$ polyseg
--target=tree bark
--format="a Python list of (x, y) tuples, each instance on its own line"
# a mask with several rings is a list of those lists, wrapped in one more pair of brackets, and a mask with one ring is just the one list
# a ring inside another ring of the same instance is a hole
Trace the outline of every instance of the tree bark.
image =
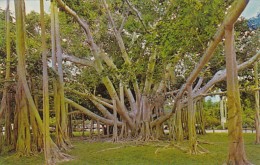
[(42, 50), (43, 75), (43, 116), (44, 134), (43, 133), (44, 141), (44, 148), (45, 164), (49, 165), (53, 164), (51, 157), (51, 144), (49, 128), (49, 93), (48, 89), (49, 89), (48, 81), (47, 54), (46, 42), (45, 29), (44, 10), (44, 5), (43, 0), (40, 0), (40, 14), (41, 30)]
[(188, 93), (188, 124), (189, 140), (190, 150), (190, 154), (196, 154), (198, 153), (197, 148), (197, 140), (196, 136), (195, 121), (195, 115), (194, 102), (192, 96), (192, 85), (189, 85), (187, 89)]
[[(102, 117), (98, 115), (97, 115), (86, 108), (78, 104), (71, 100), (66, 98), (65, 101), (71, 105), (73, 107), (81, 111), (92, 119), (97, 120), (98, 120), (103, 123), (111, 125), (113, 125), (113, 121)], [(122, 126), (122, 122), (120, 122), (118, 121), (117, 125), (120, 126)]]
[(242, 113), (240, 99), (239, 86), (238, 81), (237, 64), (234, 43), (234, 24), (232, 23), (225, 26), (225, 54), (226, 58), (227, 78), (227, 87), (228, 109), (228, 135), (229, 139), (228, 158), (228, 164), (235, 165), (240, 164), (238, 165), (250, 164), (247, 160), (244, 147), (244, 144), (242, 132)]
[[(256, 138), (255, 142), (256, 144), (260, 144), (260, 113), (259, 98), (259, 91), (257, 90), (255, 90), (255, 106), (256, 110), (255, 115), (255, 124), (256, 134)], [(255, 62), (254, 70), (255, 84), (255, 88), (258, 88), (259, 87), (258, 74), (258, 62), (259, 61)]]
[(31, 140), (30, 131), (28, 108), (26, 97), (25, 85), (26, 86), (28, 91), (29, 89), (28, 85), (26, 81), (25, 66), (25, 12), (25, 5), (23, 0), (17, 1), (19, 0), (16, 0), (15, 3), (16, 26), (16, 47), (18, 58), (18, 65), (17, 69), (18, 73), (18, 78), (16, 94), (16, 101), (17, 125), (17, 134), (16, 151), (17, 151), (19, 155), (30, 155), (31, 153)]
[(182, 114), (182, 111), (180, 103), (180, 102), (179, 100), (176, 104), (176, 109), (177, 107), (176, 112), (176, 127), (175, 125), (176, 129), (176, 141), (178, 142), (182, 142), (184, 137), (183, 136), (183, 131), (182, 116), (181, 118)]
[(118, 140), (118, 136), (117, 121), (117, 107), (116, 102), (117, 104), (116, 100), (113, 100), (113, 113), (114, 117), (113, 132), (113, 142), (117, 142)]
[(65, 107), (64, 86), (63, 78), (62, 59), (62, 52), (60, 42), (59, 23), (58, 14), (58, 10), (56, 5), (55, 2), (51, 2), (51, 17), (52, 23), (51, 21), (52, 28), (51, 26), (52, 38), (52, 60), (53, 70), (57, 72), (57, 76), (55, 80), (54, 81), (54, 101), (56, 120), (56, 135), (57, 145), (62, 149), (66, 150), (71, 147), (72, 147), (69, 138), (67, 128), (67, 115)]

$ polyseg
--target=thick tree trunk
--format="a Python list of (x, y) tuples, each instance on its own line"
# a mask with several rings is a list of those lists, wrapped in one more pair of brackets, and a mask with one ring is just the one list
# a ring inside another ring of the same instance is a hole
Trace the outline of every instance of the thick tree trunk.
[(71, 147), (71, 144), (68, 136), (67, 125), (67, 114), (65, 108), (64, 86), (63, 78), (62, 59), (62, 54), (60, 42), (59, 25), (58, 14), (58, 10), (56, 4), (55, 5), (53, 1), (51, 4), (52, 34), (52, 61), (53, 69), (57, 72), (58, 76), (57, 77), (55, 81), (54, 79), (54, 103), (56, 114), (55, 112), (56, 118), (56, 135), (57, 145), (62, 149), (66, 150)]
[(198, 153), (197, 144), (196, 132), (195, 125), (195, 113), (194, 102), (192, 96), (192, 85), (190, 85), (187, 87), (188, 93), (188, 124), (189, 140), (190, 150), (190, 154), (196, 154)]
[(225, 53), (226, 57), (227, 79), (227, 87), (228, 109), (228, 133), (229, 141), (228, 160), (228, 164), (235, 165), (239, 165), (250, 164), (247, 160), (245, 152), (243, 137), (242, 132), (242, 113), (240, 99), (239, 86), (238, 81), (237, 64), (234, 43), (234, 27), (233, 22), (232, 24), (226, 25), (225, 28)]
[(142, 105), (141, 103), (142, 107), (141, 109), (142, 111), (141, 113), (142, 115), (141, 134), (143, 140), (146, 141), (150, 139), (151, 139), (152, 136), (150, 124), (150, 117), (151, 113), (150, 106), (147, 96), (142, 96)]
[(28, 117), (29, 117), (27, 101), (26, 102), (26, 98), (21, 80), (19, 80), (17, 85), (16, 96), (16, 104), (17, 122), (17, 129), (16, 150), (19, 155), (27, 155), (27, 156), (31, 154), (31, 141), (30, 128), (29, 121)]
[(16, 39), (17, 37), (16, 43), (18, 59), (18, 65), (17, 69), (18, 73), (22, 73), (23, 74), (18, 74), (18, 80), (16, 94), (16, 102), (17, 124), (17, 134), (16, 151), (17, 151), (19, 155), (27, 155), (31, 154), (31, 140), (30, 131), (28, 107), (26, 97), (25, 90), (25, 86), (23, 78), (25, 79), (26, 78), (22, 76), (26, 76), (24, 71), (25, 69), (25, 21), (24, 23), (25, 15), (25, 5), (23, 0), (17, 1), (19, 0), (16, 0), (15, 3), (16, 26)]
[(156, 124), (155, 130), (156, 128), (155, 133), (156, 134), (152, 136), (154, 137), (156, 137), (154, 138), (159, 139), (163, 137), (164, 135), (164, 130), (163, 125), (159, 124), (157, 126)]

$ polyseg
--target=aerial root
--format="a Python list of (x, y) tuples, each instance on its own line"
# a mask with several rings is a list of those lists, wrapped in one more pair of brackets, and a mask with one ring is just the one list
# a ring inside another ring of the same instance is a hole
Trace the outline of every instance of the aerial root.
[(170, 144), (163, 146), (163, 148), (157, 148), (155, 152), (156, 155), (160, 150), (164, 150), (169, 148), (170, 146)]
[(196, 146), (189, 149), (189, 154), (194, 154), (195, 155), (209, 153), (209, 151), (208, 150), (204, 148), (200, 145), (197, 143), (194, 145)]
[(190, 150), (186, 147), (181, 146), (178, 144), (173, 144), (174, 147), (186, 153)]
[(48, 164), (53, 165), (57, 164), (59, 162), (63, 162), (73, 160), (73, 157), (69, 155), (64, 153), (58, 148), (54, 142), (51, 142), (50, 153), (51, 157), (48, 161)]
[(198, 152), (202, 153), (201, 154), (205, 153), (209, 153), (209, 151), (201, 146), (201, 145), (198, 144), (197, 147), (202, 150)]
[(215, 143), (203, 141), (196, 141), (200, 144), (206, 144), (215, 145)]
[(162, 150), (176, 148), (186, 153), (190, 151), (189, 150), (187, 147), (180, 146), (179, 144), (167, 144), (169, 145), (161, 146), (164, 148), (159, 148), (155, 151), (155, 155), (156, 154), (160, 151)]
[(231, 165), (235, 164), (244, 165), (255, 165), (247, 160), (248, 159), (243, 158), (239, 160), (231, 159), (228, 160), (228, 161), (223, 164), (224, 165)]
[(114, 150), (119, 149), (124, 147), (126, 146), (118, 146), (120, 147), (109, 148), (98, 151), (95, 153), (103, 152), (111, 150)]

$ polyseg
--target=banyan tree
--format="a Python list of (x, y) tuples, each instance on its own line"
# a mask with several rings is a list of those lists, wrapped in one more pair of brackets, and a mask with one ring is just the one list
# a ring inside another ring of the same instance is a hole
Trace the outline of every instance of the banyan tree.
[[(178, 0), (174, 1), (146, 2), (142, 1), (128, 0), (117, 2), (102, 0), (98, 2), (88, 2), (81, 0), (76, 2), (69, 0), (51, 0), (50, 15), (44, 13), (43, 0), (40, 4), (39, 30), (33, 36), (41, 38), (40, 47), (42, 60), (41, 67), (42, 75), (39, 80), (31, 81), (27, 65), (30, 54), (29, 48), (26, 44), (30, 34), (26, 29), (25, 5), (23, 0), (15, 0), (16, 50), (10, 53), (10, 32), (9, 7), (6, 11), (6, 74), (1, 103), (0, 118), (5, 119), (6, 139), (0, 141), (5, 145), (12, 145), (15, 150), (23, 155), (29, 155), (36, 150), (44, 150), (46, 163), (53, 164), (57, 161), (71, 159), (68, 155), (61, 153), (72, 147), (69, 136), (71, 129), (70, 115), (79, 111), (93, 121), (108, 128), (113, 128), (112, 140), (116, 142), (121, 139), (128, 138), (144, 141), (163, 138), (164, 134), (164, 125), (168, 124), (170, 138), (180, 144), (185, 139), (189, 139), (189, 153), (194, 154), (208, 152), (197, 143), (197, 132), (205, 134), (203, 119), (203, 98), (218, 82), (227, 81), (227, 96), (229, 143), (228, 164), (249, 164), (245, 155), (242, 133), (241, 107), (238, 80), (238, 72), (252, 66), (258, 59), (260, 55), (259, 50), (242, 62), (237, 60), (234, 38), (234, 27), (237, 20), (248, 3), (248, 0), (240, 0), (229, 2), (220, 2), (216, 0), (209, 2), (193, 1), (189, 2)], [(15, 54), (18, 64), (15, 72), (16, 76), (14, 84), (15, 97), (10, 97), (8, 92), (10, 87), (10, 54)], [(50, 116), (55, 116), (55, 139), (50, 138)], [(256, 90), (256, 122), (259, 130), (259, 94)], [(221, 65), (217, 70), (211, 71), (209, 66), (214, 65), (214, 58), (222, 59), (215, 65)], [(170, 110), (165, 111), (167, 101), (170, 105)], [(9, 120), (14, 122), (14, 129), (11, 129)], [(10, 99), (15, 100), (15, 105), (10, 105)], [(15, 107), (14, 112), (9, 111), (10, 107)], [(257, 77), (255, 84), (258, 89)]]

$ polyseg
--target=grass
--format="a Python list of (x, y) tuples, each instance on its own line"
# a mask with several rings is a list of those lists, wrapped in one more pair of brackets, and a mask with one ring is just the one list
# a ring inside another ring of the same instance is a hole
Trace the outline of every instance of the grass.
[[(73, 142), (74, 148), (68, 153), (74, 157), (74, 160), (67, 162), (60, 163), (60, 165), (130, 165), (166, 165), (170, 164), (179, 165), (185, 165), (189, 164), (194, 165), (220, 165), (224, 163), (227, 158), (227, 149), (228, 143), (227, 134), (223, 133), (217, 133), (215, 134), (208, 134), (204, 136), (199, 136), (199, 140), (202, 141), (212, 142), (214, 144), (202, 144), (202, 146), (211, 152), (207, 154), (197, 155), (190, 155), (179, 150), (171, 146), (167, 147), (162, 147), (169, 144), (169, 142), (151, 142), (143, 144), (139, 143), (130, 142), (118, 143), (115, 144), (110, 142), (90, 142), (79, 140)], [(4, 155), (0, 160), (0, 165), (34, 165), (43, 164), (43, 155), (28, 157), (24, 157), (18, 158), (13, 155)], [(260, 164), (260, 145), (254, 145), (254, 134), (244, 134), (246, 151), (248, 159), (254, 164)], [(183, 145), (188, 145), (185, 141)]]

